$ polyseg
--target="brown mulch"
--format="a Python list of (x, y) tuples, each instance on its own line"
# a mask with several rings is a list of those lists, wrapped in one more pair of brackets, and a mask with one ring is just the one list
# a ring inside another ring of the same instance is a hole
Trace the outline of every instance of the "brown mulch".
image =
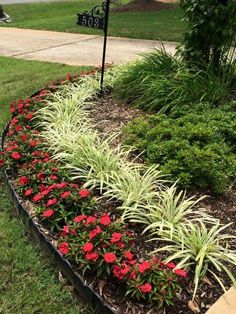
[(142, 11), (156, 11), (173, 9), (173, 4), (163, 2), (159, 1), (151, 0), (134, 0), (130, 2), (130, 3), (116, 7), (112, 8), (111, 11), (111, 12), (116, 13), (133, 12)]

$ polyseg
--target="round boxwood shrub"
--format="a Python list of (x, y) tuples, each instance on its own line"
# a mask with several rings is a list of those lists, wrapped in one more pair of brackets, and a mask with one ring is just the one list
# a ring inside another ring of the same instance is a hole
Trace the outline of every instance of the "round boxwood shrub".
[(201, 105), (194, 110), (183, 115), (179, 115), (178, 109), (174, 110), (170, 115), (162, 114), (139, 118), (127, 125), (124, 131), (126, 134), (128, 144), (134, 145), (139, 151), (144, 151), (143, 155), (147, 162), (160, 164), (161, 170), (166, 174), (170, 174), (173, 180), (178, 180), (182, 187), (199, 187), (205, 189), (210, 189), (214, 192), (219, 193), (225, 192), (230, 186), (236, 184), (236, 112), (222, 108), (212, 109), (208, 106)]

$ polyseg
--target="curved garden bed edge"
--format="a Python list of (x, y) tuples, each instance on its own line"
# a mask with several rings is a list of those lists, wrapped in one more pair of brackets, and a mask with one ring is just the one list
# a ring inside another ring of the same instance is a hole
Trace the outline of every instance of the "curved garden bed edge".
[[(15, 191), (10, 181), (8, 174), (5, 169), (3, 172), (9, 193), (18, 215), (21, 219), (36, 241), (42, 247), (46, 254), (50, 254), (53, 260), (65, 277), (73, 286), (78, 292), (80, 296), (84, 298), (98, 313), (107, 314), (115, 314), (116, 312), (108, 305), (105, 302), (93, 289), (85, 284), (84, 278), (74, 271), (72, 266), (57, 250), (53, 245), (47, 238), (43, 232), (34, 221), (24, 206), (20, 202), (19, 196)], [(7, 124), (3, 131), (1, 135), (0, 142), (0, 151), (2, 151), (4, 144), (5, 139), (9, 124)]]

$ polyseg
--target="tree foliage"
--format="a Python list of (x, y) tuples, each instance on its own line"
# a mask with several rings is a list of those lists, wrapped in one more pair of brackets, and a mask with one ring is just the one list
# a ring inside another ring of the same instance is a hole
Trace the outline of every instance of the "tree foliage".
[(181, 52), (186, 61), (201, 63), (213, 63), (214, 66), (218, 66), (229, 57), (230, 47), (234, 44), (236, 32), (236, 0), (180, 0), (180, 5), (183, 9), (185, 13), (185, 18), (189, 25), (189, 30), (185, 34)]

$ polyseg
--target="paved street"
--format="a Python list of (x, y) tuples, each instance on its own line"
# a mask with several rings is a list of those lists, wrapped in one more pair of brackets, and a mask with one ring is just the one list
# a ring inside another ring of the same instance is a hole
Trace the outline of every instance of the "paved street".
[[(8, 56), (25, 59), (64, 63), (70, 65), (92, 65), (97, 66), (101, 64), (103, 41), (103, 36), (77, 34), (58, 32), (12, 28), (6, 28), (2, 27), (0, 30), (0, 56)], [(133, 60), (137, 58), (139, 53), (144, 53), (161, 46), (160, 42), (151, 40), (144, 40), (123, 38), (109, 37), (107, 47), (107, 57), (106, 62), (109, 63)], [(174, 53), (177, 43), (169, 42), (163, 42), (167, 52)]]

